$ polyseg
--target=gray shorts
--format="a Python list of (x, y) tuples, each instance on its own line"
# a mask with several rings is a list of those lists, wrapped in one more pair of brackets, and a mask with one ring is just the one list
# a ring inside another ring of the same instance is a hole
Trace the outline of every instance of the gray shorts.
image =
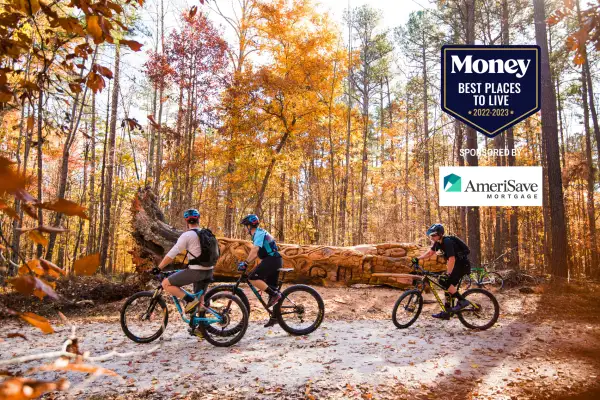
[(169, 277), (168, 278), (169, 283), (174, 286), (180, 287), (202, 281), (202, 285), (194, 285), (194, 292), (197, 292), (201, 290), (205, 291), (210, 279), (212, 281), (213, 273), (213, 269), (205, 270), (185, 269), (174, 274)]

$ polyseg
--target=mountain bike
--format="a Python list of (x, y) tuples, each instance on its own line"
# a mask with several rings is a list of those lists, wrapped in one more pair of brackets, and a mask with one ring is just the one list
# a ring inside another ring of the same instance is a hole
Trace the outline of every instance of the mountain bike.
[(464, 275), (459, 282), (458, 287), (459, 289), (468, 290), (474, 282), (479, 288), (488, 286), (495, 290), (499, 291), (503, 289), (504, 285), (504, 278), (498, 273), (493, 271), (497, 263), (507, 255), (511, 250), (511, 248), (490, 262), (482, 264), (481, 267), (474, 267), (470, 274)]
[[(446, 307), (435, 287), (436, 286), (444, 291), (448, 295), (447, 290), (437, 281), (442, 273), (424, 270), (418, 263), (413, 263), (414, 272), (422, 280), (422, 284), (404, 292), (395, 303), (392, 313), (392, 320), (395, 326), (400, 329), (405, 329), (412, 325), (417, 320), (421, 313), (423, 306), (423, 296), (422, 294), (426, 287), (431, 287), (433, 293), (442, 311), (450, 312)], [(452, 316), (456, 315), (462, 324), (468, 328), (479, 330), (486, 330), (493, 326), (496, 322), (499, 316), (499, 304), (495, 297), (488, 291), (480, 288), (475, 288), (463, 292), (462, 296), (471, 303), (465, 308), (455, 313), (451, 313)], [(455, 300), (452, 296), (451, 300), (450, 309), (454, 306)]]
[[(268, 313), (270, 318), (275, 317), (279, 325), (287, 332), (293, 335), (306, 335), (311, 333), (317, 329), (323, 320), (325, 311), (324, 307), (324, 303), (318, 292), (310, 286), (300, 284), (292, 285), (283, 290), (281, 300), (270, 309), (257, 288), (250, 283), (248, 279), (249, 274), (246, 270), (241, 272), (239, 279), (233, 285), (229, 284), (219, 285), (212, 288), (207, 291), (205, 298), (210, 299), (215, 295), (219, 293), (229, 293), (234, 294), (241, 299), (246, 308), (250, 313), (250, 304), (248, 298), (244, 292), (239, 286), (243, 283), (247, 283), (251, 290)], [(293, 271), (293, 268), (279, 268), (280, 278), (278, 282), (277, 290), (281, 291), (285, 275), (288, 272)]]
[[(218, 293), (205, 302), (206, 310), (198, 312), (197, 306), (188, 318), (184, 312), (180, 301), (176, 296), (171, 296), (182, 320), (190, 326), (190, 334), (195, 335), (196, 330), (210, 343), (218, 347), (226, 347), (234, 345), (244, 336), (248, 326), (248, 312), (243, 302), (237, 297), (229, 293)], [(154, 291), (145, 291), (139, 292), (129, 297), (123, 305), (120, 314), (120, 322), (123, 331), (128, 338), (138, 343), (149, 343), (159, 338), (165, 330), (168, 322), (168, 310), (166, 302), (162, 295), (163, 289), (160, 283)], [(179, 271), (174, 270), (154, 275), (159, 281)], [(203, 294), (203, 289), (194, 294), (183, 291), (197, 298)]]

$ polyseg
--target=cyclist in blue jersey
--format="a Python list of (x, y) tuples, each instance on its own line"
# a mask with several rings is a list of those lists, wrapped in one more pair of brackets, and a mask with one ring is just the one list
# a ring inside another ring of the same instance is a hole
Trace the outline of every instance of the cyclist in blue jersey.
[[(275, 289), (277, 287), (279, 270), (283, 266), (283, 262), (274, 238), (265, 230), (259, 227), (259, 218), (254, 214), (249, 214), (242, 219), (240, 224), (243, 225), (252, 238), (253, 246), (245, 261), (240, 262), (237, 269), (244, 270), (258, 258), (262, 261), (249, 276), (249, 280), (255, 287), (268, 293), (269, 297), (267, 307), (271, 307), (276, 304), (282, 297), (280, 292)], [(276, 322), (271, 320), (264, 327), (271, 326)]]

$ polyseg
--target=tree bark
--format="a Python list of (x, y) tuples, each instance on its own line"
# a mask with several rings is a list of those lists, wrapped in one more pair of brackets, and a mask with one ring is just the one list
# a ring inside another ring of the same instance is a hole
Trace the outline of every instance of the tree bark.
[[(471, 251), (471, 260), (474, 265), (480, 265), (481, 261), (481, 248), (480, 225), (480, 212), (479, 207), (467, 207), (467, 219), (468, 235), (467, 237), (468, 245)], [(466, 0), (467, 21), (466, 32), (467, 44), (470, 45), (474, 44), (475, 38), (475, 0)], [(477, 134), (474, 128), (466, 126), (467, 138), (467, 149), (477, 150)], [(466, 159), (468, 166), (478, 166), (478, 157), (469, 152)]]
[(560, 161), (557, 124), (556, 96), (550, 73), (546, 26), (545, 8), (543, 0), (533, 0), (536, 43), (541, 47), (541, 94), (543, 99), (541, 108), (542, 122), (542, 134), (547, 141), (547, 146), (545, 154), (548, 166), (547, 173), (549, 184), (549, 198), (552, 220), (551, 231), (552, 249), (551, 270), (556, 277), (568, 277), (567, 254), (568, 244), (566, 230), (565, 215)]
[(114, 83), (111, 102), (111, 110), (110, 135), (107, 148), (108, 156), (108, 161), (106, 171), (106, 178), (104, 198), (104, 219), (102, 228), (104, 232), (103, 233), (101, 248), (101, 271), (104, 275), (107, 271), (107, 261), (109, 246), (111, 219), (111, 209), (113, 193), (113, 181), (115, 158), (116, 130), (120, 71), (120, 45), (118, 42), (115, 47)]

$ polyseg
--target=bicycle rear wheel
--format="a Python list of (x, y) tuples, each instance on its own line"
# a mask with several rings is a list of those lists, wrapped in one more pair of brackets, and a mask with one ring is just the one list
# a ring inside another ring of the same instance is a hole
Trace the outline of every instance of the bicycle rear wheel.
[(496, 291), (499, 291), (503, 289), (503, 285), (504, 283), (502, 276), (496, 272), (490, 272), (485, 276), (484, 276), (480, 283), (482, 287), (488, 287)]
[(150, 291), (143, 291), (135, 294), (128, 298), (122, 307), (120, 314), (120, 321), (122, 329), (126, 336), (135, 342), (140, 343), (149, 343), (159, 338), (166, 328), (168, 321), (168, 310), (165, 300), (161, 297), (154, 298), (154, 292)]
[[(214, 295), (206, 301), (206, 306), (215, 312), (223, 321), (209, 324), (207, 323), (199, 323), (198, 329), (205, 339), (214, 346), (221, 347), (228, 347), (233, 345), (241, 340), (247, 330), (249, 317), (248, 312), (242, 301), (236, 296), (231, 295), (230, 293), (221, 292)], [(204, 311), (200, 313), (200, 318), (211, 318), (216, 317), (209, 311)]]
[(465, 275), (461, 277), (457, 286), (458, 291), (464, 291), (468, 290), (471, 286), (472, 284), (472, 280), (470, 274), (465, 274)]
[(293, 335), (306, 335), (311, 333), (317, 329), (323, 320), (325, 310), (323, 300), (317, 291), (311, 287), (306, 285), (294, 285), (289, 287), (282, 292), (282, 298), (274, 307), (274, 313), (280, 326), (287, 332)]
[(400, 329), (408, 328), (410, 326), (417, 320), (422, 310), (423, 304), (423, 298), (421, 292), (417, 290), (408, 290), (401, 295), (394, 305), (392, 313), (392, 320), (395, 326)]
[(482, 330), (488, 329), (495, 324), (499, 316), (500, 308), (497, 299), (487, 290), (475, 288), (476, 289), (471, 289), (463, 293), (462, 296), (472, 304), (457, 313), (458, 318), (462, 324), (471, 329)]

